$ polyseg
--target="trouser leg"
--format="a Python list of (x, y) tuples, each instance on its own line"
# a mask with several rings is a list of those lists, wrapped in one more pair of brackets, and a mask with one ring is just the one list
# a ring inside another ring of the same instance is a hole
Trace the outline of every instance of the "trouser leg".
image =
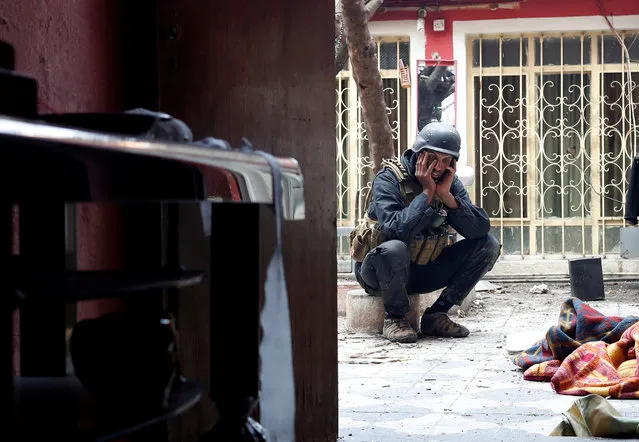
[(501, 247), (497, 240), (489, 234), (479, 238), (462, 240), (446, 248), (437, 259), (425, 266), (412, 266), (410, 273), (410, 292), (421, 293), (431, 292), (446, 287), (435, 303), (428, 309), (427, 313), (448, 311), (454, 305), (460, 305), (477, 283), (487, 272), (491, 270), (499, 255)]
[(388, 317), (397, 318), (402, 317), (410, 310), (407, 289), (407, 284), (409, 279), (410, 261), (409, 249), (406, 244), (398, 240), (390, 240), (371, 250), (364, 259), (362, 263), (357, 263), (355, 270), (356, 277), (361, 286), (371, 295), (378, 295), (383, 297), (385, 311)]

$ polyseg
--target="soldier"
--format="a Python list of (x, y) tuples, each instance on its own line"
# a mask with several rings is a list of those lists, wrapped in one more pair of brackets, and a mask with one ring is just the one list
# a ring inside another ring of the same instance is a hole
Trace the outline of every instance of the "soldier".
[[(429, 292), (445, 287), (436, 302), (424, 312), (420, 322), (420, 333), (425, 336), (466, 337), (470, 333), (467, 328), (452, 321), (446, 314), (453, 305), (460, 305), (478, 281), (492, 268), (500, 253), (501, 245), (489, 232), (490, 222), (486, 212), (472, 203), (462, 183), (455, 174), (461, 141), (459, 134), (453, 126), (438, 122), (431, 122), (422, 129), (412, 147), (398, 159), (385, 160), (383, 168), (377, 173), (368, 196), (366, 215), (351, 234), (351, 255), (355, 261), (355, 277), (367, 294), (383, 296), (385, 311), (383, 334), (390, 341), (407, 343), (416, 341), (418, 336), (405, 316), (409, 309), (408, 295)], [(465, 238), (460, 241), (449, 244), (449, 226)]]

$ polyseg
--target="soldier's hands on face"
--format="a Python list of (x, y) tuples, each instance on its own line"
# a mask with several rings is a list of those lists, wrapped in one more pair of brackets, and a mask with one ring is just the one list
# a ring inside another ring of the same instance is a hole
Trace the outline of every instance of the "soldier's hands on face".
[(416, 170), (415, 175), (417, 179), (423, 187), (424, 191), (431, 200), (435, 195), (437, 190), (437, 186), (432, 176), (432, 171), (436, 162), (433, 162), (429, 165), (427, 164), (428, 154), (424, 151), (419, 154), (416, 166)]

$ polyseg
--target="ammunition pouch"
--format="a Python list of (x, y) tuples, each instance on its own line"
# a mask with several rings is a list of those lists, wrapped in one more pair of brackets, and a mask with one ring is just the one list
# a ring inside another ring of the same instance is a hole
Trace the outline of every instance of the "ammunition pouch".
[[(436, 259), (449, 244), (448, 225), (444, 225), (439, 228), (432, 230), (428, 235), (418, 234), (410, 244), (411, 262), (418, 265), (425, 265)], [(373, 249), (386, 241), (386, 236), (378, 227), (377, 221), (367, 217), (365, 217), (350, 234), (350, 255), (356, 262), (362, 262), (368, 253)]]
[(362, 262), (370, 250), (385, 242), (385, 235), (378, 227), (378, 222), (366, 216), (365, 216), (350, 234), (350, 240), (351, 244), (350, 249), (350, 254), (353, 259), (358, 262)]
[(448, 245), (449, 241), (448, 232), (444, 228), (427, 235), (418, 234), (410, 244), (411, 262), (418, 265), (425, 265), (435, 260)]

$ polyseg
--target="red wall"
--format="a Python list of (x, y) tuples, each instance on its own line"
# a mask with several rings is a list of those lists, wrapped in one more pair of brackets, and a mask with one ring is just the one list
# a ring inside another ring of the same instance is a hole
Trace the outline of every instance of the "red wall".
[[(453, 58), (453, 45), (452, 41), (453, 21), (488, 20), (499, 19), (586, 16), (600, 15), (599, 4), (597, 0), (522, 0), (519, 6), (513, 9), (498, 9), (494, 11), (487, 9), (467, 9), (447, 10), (439, 12), (428, 12), (425, 25), (426, 35), (426, 44), (425, 57), (429, 58), (433, 52), (438, 52), (443, 59)], [(602, 0), (606, 14), (611, 16), (639, 14), (639, 0)], [(416, 20), (417, 11), (399, 11), (397, 12), (381, 12), (375, 15), (375, 20)], [(445, 19), (445, 31), (433, 32), (433, 20), (439, 18)], [(486, 33), (490, 33), (490, 29), (486, 29)]]
[(0, 1), (0, 38), (14, 45), (16, 56), (16, 70), (33, 77), (38, 81), (41, 113), (54, 109), (58, 111), (103, 111), (120, 110), (123, 106), (122, 95), (114, 92), (119, 90), (121, 81), (118, 48), (119, 41), (116, 23), (117, 11), (110, 0), (84, 0), (72, 2), (72, 6), (65, 0), (43, 0)]
[[(14, 46), (15, 51), (16, 71), (38, 80), (39, 112), (115, 111), (123, 110), (125, 101), (122, 93), (121, 70), (117, 22), (116, 18), (118, 13), (111, 0), (83, 0), (73, 2), (73, 8), (64, 0), (22, 0), (18, 1), (0, 1), (0, 38)], [(107, 217), (108, 208), (102, 209), (86, 206), (79, 209), (78, 225), (79, 233), (78, 267), (82, 269), (110, 267), (118, 260), (112, 228), (116, 219)], [(16, 311), (14, 326), (14, 369), (18, 374), (19, 334), (18, 316)], [(14, 228), (18, 225), (16, 213)], [(95, 252), (97, 248), (101, 248), (100, 253)], [(106, 231), (99, 228), (108, 226)]]
[[(22, 0), (18, 1), (0, 0), (0, 39), (12, 44), (15, 50), (16, 71), (34, 78), (38, 84), (39, 112), (117, 112), (136, 106), (152, 105), (154, 78), (148, 76), (155, 71), (155, 60), (137, 49), (146, 42), (136, 37), (146, 31), (145, 22), (130, 12), (138, 0), (126, 3), (113, 0), (75, 0), (71, 6), (67, 0)], [(77, 227), (77, 268), (81, 270), (116, 269), (123, 266), (119, 208), (115, 205), (82, 204), (78, 206)], [(122, 308), (117, 300), (87, 301), (78, 304), (78, 319), (93, 317)], [(19, 374), (19, 323), (17, 313), (14, 317), (14, 370)], [(13, 228), (18, 225), (17, 213)], [(148, 89), (139, 84), (149, 84)], [(149, 38), (156, 38), (153, 31)]]

